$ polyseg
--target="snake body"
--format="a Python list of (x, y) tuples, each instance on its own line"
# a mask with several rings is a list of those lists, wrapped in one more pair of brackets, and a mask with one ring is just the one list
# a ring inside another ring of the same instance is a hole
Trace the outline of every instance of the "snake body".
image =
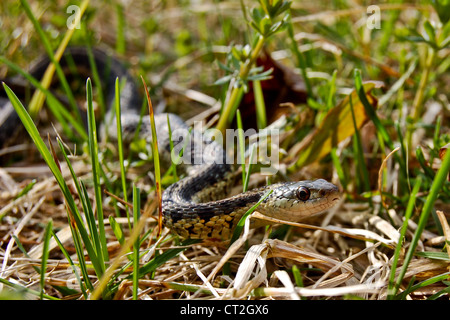
[[(285, 182), (259, 188), (227, 198), (226, 196), (232, 184), (233, 168), (228, 162), (223, 147), (211, 139), (207, 139), (200, 133), (193, 130), (189, 136), (188, 126), (175, 114), (159, 114), (155, 116), (158, 145), (161, 154), (168, 161), (172, 160), (168, 128), (168, 121), (172, 131), (179, 134), (172, 134), (174, 149), (183, 145), (183, 159), (188, 159), (191, 164), (185, 166), (186, 177), (171, 185), (163, 192), (162, 203), (164, 224), (176, 233), (185, 238), (226, 240), (230, 237), (235, 226), (245, 212), (257, 203), (266, 192), (273, 190), (257, 208), (258, 212), (268, 216), (287, 221), (298, 221), (305, 217), (319, 213), (332, 207), (340, 197), (339, 190), (336, 186), (322, 179), (313, 181)], [(96, 67), (100, 74), (107, 93), (106, 97), (107, 107), (114, 103), (114, 84), (117, 77), (126, 81), (120, 93), (122, 116), (121, 120), (125, 138), (133, 136), (140, 120), (141, 95), (133, 78), (123, 64), (113, 57), (100, 50), (94, 49), (92, 53)], [(18, 124), (18, 118), (10, 104), (4, 100), (0, 100), (0, 146), (4, 145), (7, 138)], [(91, 70), (87, 49), (80, 47), (67, 49), (61, 61), (61, 67), (67, 67), (68, 55), (78, 68)], [(113, 111), (107, 111), (102, 131), (114, 138), (117, 134)], [(49, 63), (48, 58), (42, 58), (31, 68), (30, 74), (39, 80)], [(141, 127), (141, 135), (151, 141), (151, 131), (148, 117), (144, 117)], [(18, 78), (13, 78), (13, 82), (17, 82)], [(187, 135), (190, 143), (186, 144)]]

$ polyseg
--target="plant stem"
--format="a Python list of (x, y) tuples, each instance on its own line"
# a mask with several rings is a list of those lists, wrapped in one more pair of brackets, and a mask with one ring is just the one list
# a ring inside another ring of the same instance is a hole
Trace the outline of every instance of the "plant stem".
[(259, 54), (262, 49), (264, 44), (265, 38), (264, 36), (260, 35), (258, 39), (258, 41), (254, 49), (253, 50), (249, 60), (248, 60), (241, 66), (240, 77), (245, 79), (248, 75), (253, 64), (256, 60), (258, 58)]
[[(237, 103), (237, 99), (239, 96), (239, 92), (241, 89), (241, 87), (237, 86), (233, 88), (230, 97), (225, 106), (223, 110), (216, 128), (222, 132), (226, 129), (228, 123), (228, 119), (231, 112), (233, 110), (233, 106)], [(259, 55), (263, 47), (265, 40), (264, 36), (260, 35), (256, 44), (252, 51), (250, 58), (243, 64), (241, 66), (239, 77), (245, 80), (250, 72), (251, 68)]]

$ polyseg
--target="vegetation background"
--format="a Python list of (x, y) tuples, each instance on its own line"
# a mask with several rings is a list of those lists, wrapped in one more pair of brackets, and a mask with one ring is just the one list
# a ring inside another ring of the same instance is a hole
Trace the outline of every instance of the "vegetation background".
[[(2, 96), (11, 98), (34, 142), (25, 136), (0, 151), (0, 294), (2, 298), (53, 299), (187, 299), (191, 298), (212, 299), (447, 299), (449, 291), (449, 214), (450, 186), (447, 178), (450, 160), (445, 151), (449, 141), (450, 43), (450, 3), (446, 1), (286, 1), (51, 1), (24, 0), (0, 2), (0, 76), (9, 87), (8, 77), (28, 71), (33, 60), (71, 44), (102, 48), (121, 59), (140, 84), (140, 75), (146, 80), (155, 111), (175, 112), (191, 123), (195, 118), (222, 129), (228, 127), (263, 128), (269, 125), (282, 129), (279, 174), (268, 181), (257, 173), (259, 165), (242, 167), (244, 188), (278, 180), (325, 178), (339, 185), (343, 192), (342, 202), (328, 213), (295, 226), (281, 225), (249, 231), (231, 244), (203, 243), (180, 239), (166, 230), (158, 237), (155, 185), (160, 169), (153, 166), (154, 152), (137, 140), (130, 147), (134, 156), (122, 161), (121, 147), (103, 141), (93, 142), (95, 127), (91, 122), (88, 135), (73, 129), (77, 124), (57, 113), (60, 107), (43, 88), (46, 104), (27, 90), (21, 98), (31, 117), (23, 109), (6, 86)], [(93, 114), (95, 105), (101, 103), (101, 86), (93, 76), (92, 84), (84, 78), (69, 87), (77, 102)], [(163, 188), (178, 179), (173, 170), (161, 177)], [(79, 28), (69, 28), (78, 11), (83, 12)], [(37, 80), (44, 89), (52, 82), (45, 78)], [(133, 203), (133, 209), (127, 209), (121, 199)], [(57, 97), (67, 94), (66, 88), (59, 89)], [(63, 139), (56, 139), (54, 127)], [(242, 191), (240, 183), (234, 192)]]

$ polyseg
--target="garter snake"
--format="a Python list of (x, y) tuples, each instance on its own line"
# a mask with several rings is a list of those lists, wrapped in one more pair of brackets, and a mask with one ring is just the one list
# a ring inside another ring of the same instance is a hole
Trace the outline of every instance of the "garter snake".
[[(214, 239), (228, 239), (237, 223), (244, 213), (259, 201), (268, 190), (272, 190), (269, 196), (262, 201), (256, 210), (262, 214), (283, 220), (294, 221), (319, 213), (333, 206), (340, 197), (338, 187), (322, 179), (313, 181), (285, 182), (259, 188), (227, 198), (232, 181), (233, 166), (229, 164), (222, 146), (215, 141), (206, 139), (199, 132), (191, 132), (181, 118), (173, 114), (160, 114), (155, 116), (159, 149), (164, 158), (171, 160), (171, 152), (168, 129), (168, 118), (172, 132), (173, 150), (183, 144), (183, 158), (190, 160), (191, 165), (186, 166), (187, 176), (170, 186), (164, 191), (162, 200), (164, 223), (176, 233), (185, 238)], [(140, 122), (141, 99), (138, 88), (133, 78), (122, 63), (100, 50), (92, 50), (95, 65), (101, 76), (107, 93), (106, 97), (107, 107), (114, 103), (114, 85), (117, 77), (125, 81), (120, 94), (122, 118), (121, 119), (125, 140), (133, 135)], [(17, 128), (18, 118), (9, 102), (0, 99), (0, 146), (5, 145), (12, 132)], [(78, 69), (90, 70), (91, 66), (86, 48), (76, 47), (67, 50), (60, 63), (63, 68), (68, 69), (68, 56)], [(102, 131), (113, 137), (117, 135), (113, 110), (106, 113)], [(39, 80), (49, 63), (48, 59), (42, 58), (30, 70), (30, 74)], [(141, 127), (141, 135), (151, 140), (151, 132), (148, 117), (144, 117)], [(186, 139), (188, 135), (191, 140), (186, 149)], [(16, 76), (11, 82), (20, 82)]]

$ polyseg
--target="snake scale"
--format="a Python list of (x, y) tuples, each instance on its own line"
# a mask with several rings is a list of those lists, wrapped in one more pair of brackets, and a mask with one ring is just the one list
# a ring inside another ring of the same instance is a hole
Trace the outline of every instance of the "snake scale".
[[(245, 212), (259, 201), (267, 191), (273, 190), (260, 204), (257, 209), (261, 214), (287, 221), (298, 221), (305, 217), (322, 212), (333, 206), (340, 198), (339, 189), (334, 185), (322, 179), (311, 181), (285, 182), (259, 188), (227, 198), (226, 197), (232, 183), (233, 166), (226, 161), (226, 154), (222, 146), (212, 140), (205, 139), (201, 133), (193, 131), (190, 136), (191, 142), (187, 147), (184, 143), (183, 157), (191, 160), (192, 165), (185, 166), (186, 177), (171, 185), (163, 193), (162, 201), (164, 224), (184, 238), (229, 240), (235, 226)], [(120, 95), (122, 116), (121, 120), (125, 139), (132, 137), (139, 123), (142, 100), (137, 84), (126, 68), (119, 60), (98, 49), (92, 49), (95, 65), (105, 86), (107, 107), (114, 103), (115, 95), (114, 89), (116, 77), (125, 80)], [(157, 114), (155, 118), (159, 150), (164, 158), (170, 162), (170, 146), (167, 119), (169, 119), (171, 130), (179, 132), (188, 132), (189, 128), (179, 116), (172, 114)], [(5, 146), (20, 124), (18, 117), (8, 99), (0, 98), (0, 147)], [(83, 47), (75, 47), (67, 49), (60, 63), (64, 70), (68, 70), (69, 62), (74, 63), (79, 70), (83, 70), (89, 75), (91, 68), (87, 49)], [(29, 72), (36, 80), (41, 78), (50, 62), (48, 58), (43, 57), (30, 68)], [(102, 131), (114, 138), (117, 134), (113, 111), (108, 111), (105, 117)], [(149, 118), (144, 116), (140, 134), (150, 142), (151, 132)], [(185, 134), (172, 135), (174, 148), (186, 139)], [(15, 76), (6, 83), (23, 83), (23, 79)]]

